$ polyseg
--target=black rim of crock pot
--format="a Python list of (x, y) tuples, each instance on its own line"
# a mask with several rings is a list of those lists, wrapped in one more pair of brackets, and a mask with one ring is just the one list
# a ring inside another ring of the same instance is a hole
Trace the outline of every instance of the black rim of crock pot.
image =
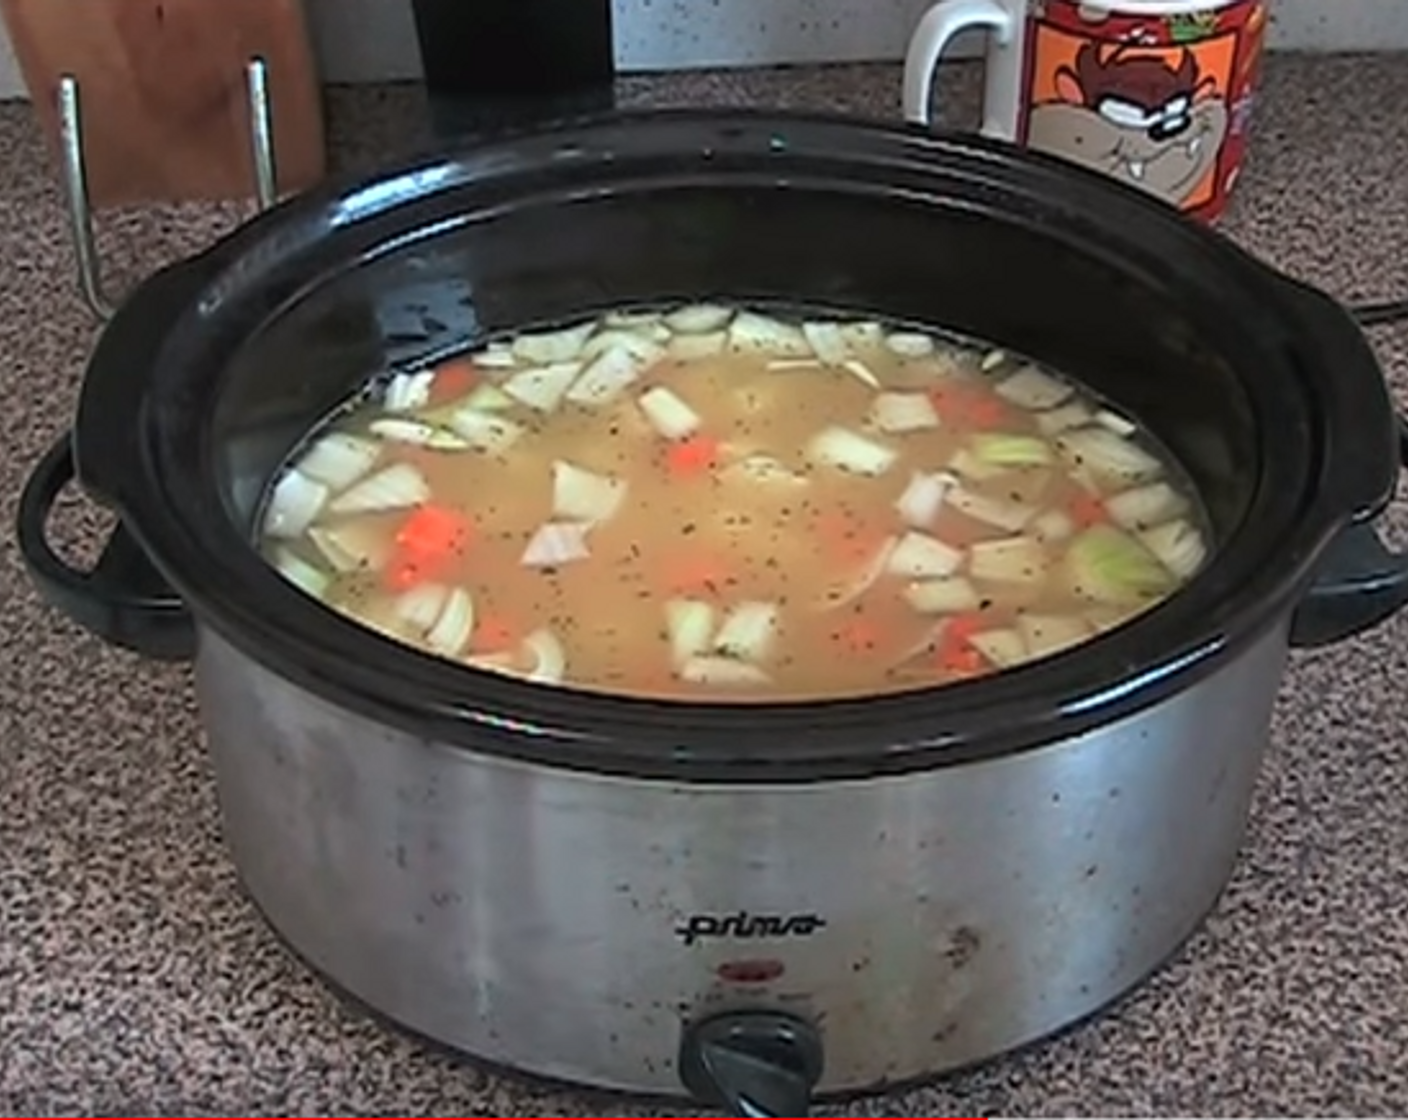
[[(141, 469), (107, 495), (200, 622), (268, 669), (328, 701), (431, 740), (517, 761), (638, 778), (692, 782), (793, 782), (865, 778), (992, 758), (1071, 737), (1133, 713), (1191, 686), (1288, 618), (1321, 548), (1345, 522), (1377, 512), (1387, 499), (1392, 469), (1378, 491), (1363, 493), (1364, 462), (1351, 482), (1326, 453), (1334, 404), (1302, 363), (1308, 343), (1295, 329), (1290, 285), (1214, 234), (1192, 226), (1161, 205), (1056, 161), (995, 142), (831, 116), (679, 110), (644, 114), (616, 113), (502, 138), (452, 156), (484, 175), (514, 176), (516, 166), (557, 142), (589, 156), (648, 129), (669, 131), (670, 151), (695, 150), (701, 138), (766, 145), (768, 135), (787, 135), (792, 153), (804, 147), (814, 168), (832, 156), (835, 189), (854, 189), (857, 167), (955, 173), (945, 160), (963, 157), (962, 175), (982, 180), (1000, 220), (1069, 221), (1072, 239), (1096, 216), (1123, 233), (1105, 252), (1163, 254), (1239, 300), (1252, 312), (1245, 329), (1264, 332), (1311, 403), (1294, 408), (1291, 393), (1262, 398), (1259, 428), (1284, 431), (1284, 453), (1262, 452), (1282, 470), (1273, 490), (1263, 472), (1248, 516), (1203, 573), (1171, 600), (1122, 628), (1065, 653), (966, 684), (875, 698), (730, 706), (651, 700), (536, 685), (464, 668), (387, 640), (305, 597), (270, 569), (219, 509), (209, 454), (183, 460), (154, 440), (153, 397), (143, 398), (133, 440)], [(235, 286), (257, 282), (259, 260), (328, 233), (336, 200), (446, 161), (442, 156), (403, 165), (369, 179), (344, 180), (280, 207), (218, 245), (202, 264), (207, 276), (172, 333), (217, 309)], [(513, 205), (550, 204), (565, 188), (542, 186), (514, 197)], [(611, 152), (618, 187), (630, 184), (630, 156)], [(1304, 431), (1308, 409), (1325, 422), (1317, 434)], [(173, 364), (169, 339), (155, 369)]]

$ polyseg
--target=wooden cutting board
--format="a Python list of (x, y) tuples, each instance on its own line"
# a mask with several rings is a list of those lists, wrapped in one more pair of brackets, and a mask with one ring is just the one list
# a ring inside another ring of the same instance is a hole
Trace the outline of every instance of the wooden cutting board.
[(145, 201), (246, 198), (255, 193), (244, 68), (252, 55), (262, 56), (267, 63), (278, 186), (283, 194), (317, 182), (325, 170), (325, 141), (321, 91), (301, 0), (0, 0), (0, 9), (39, 118), (58, 156), (57, 84), (65, 72), (77, 77), (91, 202), (95, 207)]

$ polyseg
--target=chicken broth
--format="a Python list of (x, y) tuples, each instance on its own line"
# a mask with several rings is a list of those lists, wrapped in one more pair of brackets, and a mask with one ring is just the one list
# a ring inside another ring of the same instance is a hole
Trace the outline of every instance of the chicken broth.
[(336, 611), (414, 647), (480, 668), (583, 689), (694, 700), (802, 700), (899, 692), (978, 677), (1071, 647), (1159, 603), (1195, 575), (1206, 559), (1205, 519), (1186, 478), (1166, 451), (1076, 384), (1021, 358), (924, 331), (865, 321), (789, 318), (719, 304), (616, 313), (559, 330), (520, 334), (435, 367), (386, 375), (314, 433), (275, 481), (262, 507), (260, 549), (289, 580)]

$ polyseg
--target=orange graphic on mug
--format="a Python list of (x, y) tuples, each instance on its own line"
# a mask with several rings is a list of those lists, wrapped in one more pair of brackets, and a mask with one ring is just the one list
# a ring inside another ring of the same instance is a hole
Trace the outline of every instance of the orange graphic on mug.
[(1026, 122), (1026, 140), (1031, 146), (1055, 153), (1143, 189), (1182, 209), (1195, 209), (1211, 201), (1218, 192), (1217, 170), (1232, 118), (1229, 95), (1235, 75), (1239, 36), (1234, 32), (1151, 46), (1152, 36), (1129, 35), (1120, 41), (1100, 40), (1037, 22), (1029, 54), (1031, 103)]

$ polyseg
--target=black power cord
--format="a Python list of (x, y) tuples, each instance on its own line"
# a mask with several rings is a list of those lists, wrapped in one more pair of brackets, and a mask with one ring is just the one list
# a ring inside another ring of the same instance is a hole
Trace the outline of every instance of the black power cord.
[(1352, 305), (1349, 310), (1362, 327), (1375, 327), (1393, 324), (1408, 318), (1408, 299), (1380, 303)]

